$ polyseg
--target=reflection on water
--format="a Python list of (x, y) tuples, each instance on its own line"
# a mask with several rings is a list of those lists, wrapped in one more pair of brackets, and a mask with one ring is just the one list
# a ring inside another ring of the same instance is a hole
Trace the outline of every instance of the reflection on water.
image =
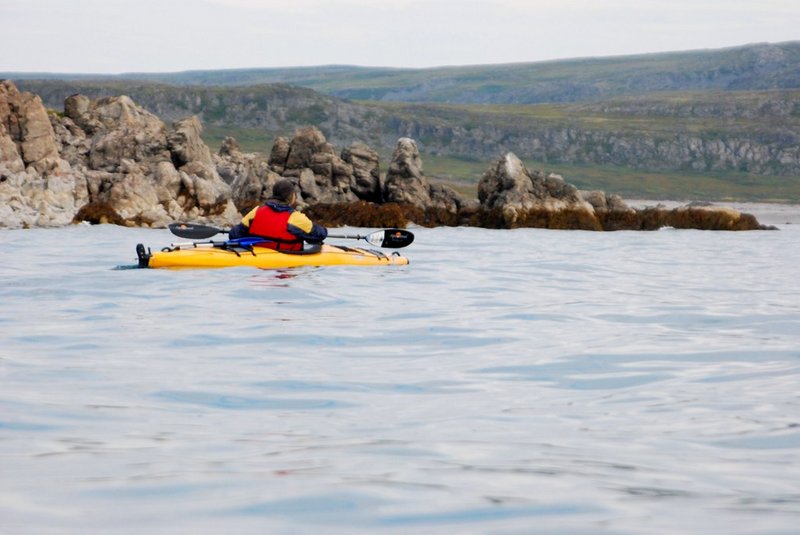
[(157, 246), (170, 240), (167, 231), (79, 226), (65, 229), (1, 232), (0, 303), (0, 533), (171, 533), (180, 532), (293, 533), (792, 533), (800, 518), (800, 300), (798, 231), (789, 225), (779, 232), (715, 233), (684, 231), (598, 233), (533, 230), (417, 229), (408, 267), (338, 267), (275, 271), (239, 269), (177, 271), (112, 269), (134, 263), (136, 242)]

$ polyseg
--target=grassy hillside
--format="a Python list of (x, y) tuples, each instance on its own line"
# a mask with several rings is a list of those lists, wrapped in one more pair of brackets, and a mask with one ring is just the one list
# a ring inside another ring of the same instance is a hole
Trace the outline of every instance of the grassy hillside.
[[(570, 165), (546, 163), (525, 158), (524, 162), (528, 168), (561, 174), (567, 181), (582, 189), (604, 191), (617, 194), (630, 199), (641, 198), (659, 200), (701, 200), (800, 203), (800, 177), (765, 176), (739, 172), (709, 173), (647, 171), (608, 165)], [(477, 182), (494, 162), (422, 154), (425, 174), (450, 186), (465, 195), (477, 197)]]
[(98, 78), (168, 83), (174, 85), (212, 85), (236, 86), (269, 83), (282, 83), (309, 88), (346, 99), (417, 102), (523, 104), (551, 102), (575, 102), (628, 95), (639, 95), (662, 91), (724, 90), (756, 90), (800, 88), (800, 41), (775, 44), (757, 44), (733, 48), (614, 57), (564, 60), (546, 62), (411, 69), (399, 69), (345, 66), (197, 71), (174, 73), (129, 73), (116, 76), (68, 75), (5, 73), (0, 76), (17, 80), (25, 78), (72, 79)]
[(268, 153), (277, 135), (291, 135), (297, 128), (316, 124), (339, 149), (358, 139), (378, 150), (387, 164), (397, 137), (408, 136), (418, 141), (428, 175), (451, 184), (467, 195), (474, 195), (476, 183), (496, 158), (512, 150), (532, 168), (556, 172), (581, 188), (613, 191), (627, 197), (748, 200), (778, 200), (800, 202), (800, 41), (787, 43), (750, 45), (726, 49), (516, 64), (407, 69), (342, 66), (185, 72), (161, 74), (136, 73), (113, 76), (0, 73), (0, 78), (11, 78), (22, 88), (41, 95), (47, 106), (61, 110), (65, 96), (79, 92), (94, 98), (125, 94), (167, 122), (197, 114), (205, 126), (205, 139), (214, 148), (227, 136), (235, 137), (244, 150)]
[[(619, 194), (626, 198), (637, 198), (673, 200), (761, 201), (800, 203), (800, 177), (766, 176), (740, 172), (710, 173), (656, 171), (638, 170), (625, 167), (606, 165), (571, 165), (547, 163), (526, 158), (523, 162), (531, 169), (537, 169), (560, 174), (581, 189), (606, 191)], [(483, 175), (495, 162), (490, 159), (468, 158), (436, 155), (424, 152), (423, 148), (422, 158), (425, 175), (435, 181), (448, 185), (467, 197), (477, 197), (477, 184)], [(268, 152), (274, 139), (257, 129), (237, 128), (214, 126), (206, 129), (203, 136), (207, 144), (216, 152), (226, 136), (235, 137), (245, 152)], [(385, 172), (391, 157), (391, 150), (385, 147), (381, 152), (382, 171)]]

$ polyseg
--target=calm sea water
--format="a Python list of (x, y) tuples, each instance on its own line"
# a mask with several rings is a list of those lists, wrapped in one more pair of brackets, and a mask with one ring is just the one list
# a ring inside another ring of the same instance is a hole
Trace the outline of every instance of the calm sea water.
[(157, 248), (175, 240), (165, 231), (101, 226), (0, 232), (0, 533), (400, 533), (529, 534), (798, 533), (800, 518), (800, 224), (797, 208), (765, 215), (781, 231), (736, 233), (680, 231), (598, 233), (528, 229), (505, 231), (459, 228), (415, 229), (416, 243), (404, 250), (412, 264), (401, 268), (328, 267), (277, 272), (248, 269), (202, 270), (114, 270), (114, 266), (134, 264), (137, 241)]

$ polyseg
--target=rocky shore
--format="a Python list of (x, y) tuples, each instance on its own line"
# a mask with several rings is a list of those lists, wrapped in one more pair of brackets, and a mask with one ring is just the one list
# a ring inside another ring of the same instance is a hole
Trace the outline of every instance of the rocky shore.
[(8, 80), (0, 82), (0, 228), (58, 227), (81, 221), (137, 226), (162, 227), (176, 220), (227, 226), (236, 223), (241, 213), (267, 198), (275, 182), (284, 176), (296, 182), (305, 212), (328, 226), (403, 227), (411, 223), (427, 226), (464, 225), (497, 228), (532, 227), (593, 230), (653, 230), (664, 226), (718, 230), (766, 229), (753, 216), (728, 208), (709, 206), (633, 209), (618, 196), (598, 191), (580, 191), (560, 176), (527, 169), (513, 152), (501, 156), (479, 181), (477, 200), (465, 198), (449, 188), (432, 182), (425, 176), (417, 144), (412, 138), (399, 138), (384, 175), (377, 152), (361, 142), (338, 151), (315, 126), (298, 129), (292, 138), (277, 137), (269, 154), (242, 152), (233, 138), (227, 138), (216, 155), (201, 141), (202, 125), (195, 116), (179, 120), (169, 126), (124, 95), (94, 99), (75, 94), (65, 99), (63, 112), (47, 111), (39, 96), (21, 91)]

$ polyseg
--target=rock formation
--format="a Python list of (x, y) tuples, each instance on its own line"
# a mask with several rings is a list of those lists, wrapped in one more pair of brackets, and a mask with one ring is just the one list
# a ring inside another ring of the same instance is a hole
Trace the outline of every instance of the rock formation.
[(138, 106), (125, 96), (89, 100), (86, 96), (74, 95), (66, 99), (63, 116), (47, 113), (37, 96), (20, 92), (9, 82), (3, 82), (0, 91), (0, 148), (1, 203), (0, 224), (7, 227), (60, 226), (69, 223), (76, 214), (96, 214), (89, 219), (106, 219), (129, 225), (163, 226), (175, 220), (233, 222), (237, 217), (229, 186), (220, 178), (208, 149), (200, 138), (201, 124), (193, 118), (176, 122), (170, 132), (159, 118)]
[(712, 206), (690, 206), (669, 210), (658, 208), (639, 210), (632, 209), (617, 195), (607, 195), (601, 191), (580, 191), (574, 186), (565, 182), (561, 176), (528, 170), (515, 154), (507, 153), (483, 176), (477, 189), (482, 209), (469, 217), (472, 225), (501, 228), (530, 227), (561, 229), (604, 230), (654, 230), (665, 227), (705, 229), (710, 230), (747, 230), (766, 229), (751, 215), (728, 208)]
[(467, 201), (450, 188), (437, 184), (431, 184), (428, 179), (424, 176), (422, 163), (416, 142), (409, 138), (400, 138), (397, 143), (387, 173), (384, 188), (384, 199), (388, 202), (411, 205), (423, 208), (433, 208), (455, 213), (463, 207), (467, 205)]
[(0, 84), (0, 226), (14, 227), (62, 226), (70, 222), (78, 207), (88, 200), (86, 179), (82, 174), (74, 172), (69, 163), (60, 157), (58, 141), (49, 116), (38, 96), (19, 92), (14, 84), (3, 80)]
[(755, 218), (727, 209), (691, 207), (681, 210), (631, 210), (620, 197), (597, 191), (581, 192), (558, 175), (528, 170), (514, 153), (507, 153), (488, 170), (478, 185), (478, 201), (465, 199), (450, 188), (431, 182), (425, 175), (417, 144), (412, 138), (399, 138), (385, 177), (382, 182), (378, 153), (362, 143), (354, 143), (339, 153), (316, 126), (298, 129), (292, 138), (277, 137), (268, 157), (258, 153), (243, 153), (232, 138), (226, 138), (217, 154), (213, 154), (201, 139), (202, 125), (196, 116), (177, 120), (170, 127), (124, 95), (94, 99), (74, 94), (64, 101), (64, 113), (47, 112), (38, 96), (20, 91), (6, 80), (0, 83), (0, 227), (63, 226), (74, 220), (158, 227), (180, 220), (228, 226), (235, 223), (242, 212), (270, 197), (273, 184), (283, 176), (295, 181), (303, 203), (324, 224), (368, 226), (402, 226), (410, 221), (427, 226), (467, 224), (495, 228), (529, 227), (576, 228), (593, 230), (652, 229), (664, 226), (737, 230), (761, 228)]
[(595, 207), (584, 199), (576, 187), (565, 182), (561, 176), (553, 174), (545, 175), (538, 171), (530, 172), (515, 154), (509, 152), (497, 161), (493, 167), (485, 173), (478, 186), (478, 197), (482, 207), (488, 210), (501, 210), (506, 227), (511, 228), (519, 225), (522, 214), (536, 210), (542, 212), (555, 213), (567, 210), (585, 215), (587, 219), (595, 219)]
[(271, 194), (273, 185), (282, 177), (271, 169), (268, 159), (259, 153), (243, 153), (234, 139), (228, 136), (223, 142), (218, 154), (214, 156), (216, 168), (223, 180), (231, 186), (232, 199), (239, 212), (245, 212), (269, 198)]
[(345, 203), (360, 200), (350, 186), (354, 181), (354, 167), (338, 156), (332, 144), (328, 143), (321, 131), (315, 127), (306, 127), (298, 130), (292, 139), (278, 138), (271, 152), (269, 163), (272, 169), (283, 176), (296, 179), (304, 204), (325, 203)]
[(379, 156), (377, 152), (361, 142), (357, 142), (342, 151), (341, 157), (344, 162), (352, 167), (353, 173), (350, 182), (350, 188), (358, 198), (370, 202), (382, 202), (382, 190), (381, 186)]

